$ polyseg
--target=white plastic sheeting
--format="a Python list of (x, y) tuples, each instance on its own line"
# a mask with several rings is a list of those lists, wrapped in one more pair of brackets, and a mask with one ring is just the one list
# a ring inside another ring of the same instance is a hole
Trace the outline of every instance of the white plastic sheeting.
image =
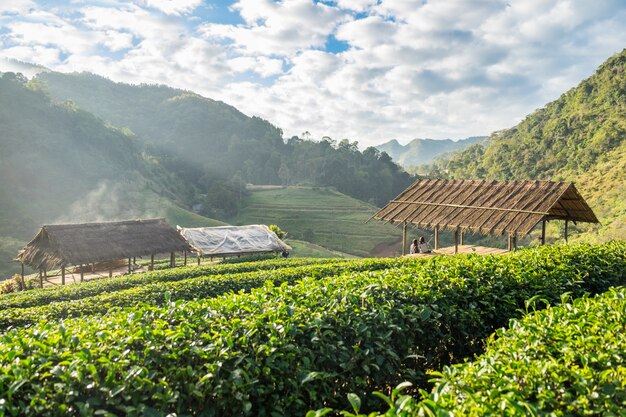
[(200, 256), (227, 256), (258, 253), (281, 252), (284, 250), (291, 250), (291, 248), (279, 239), (276, 234), (264, 225), (248, 225), (244, 226), (231, 226), (196, 228), (183, 228), (176, 226), (180, 233)]

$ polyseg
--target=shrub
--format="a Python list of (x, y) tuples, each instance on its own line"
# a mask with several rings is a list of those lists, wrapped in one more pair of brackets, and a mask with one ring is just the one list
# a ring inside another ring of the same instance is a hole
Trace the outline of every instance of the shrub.
[[(384, 415), (402, 416), (469, 416), (502, 415), (512, 416), (543, 415), (557, 416), (590, 415), (621, 416), (626, 408), (626, 317), (626, 288), (620, 287), (595, 298), (581, 298), (572, 301), (565, 295), (563, 305), (530, 314), (519, 320), (512, 320), (508, 330), (501, 329), (491, 336), (485, 353), (472, 362), (444, 368), (443, 372), (434, 372), (436, 385), (430, 393), (424, 392), (421, 401), (400, 394), (398, 388), (389, 399), (383, 396), (390, 406)], [(312, 417), (327, 410), (307, 414)]]
[(172, 302), (161, 308), (142, 304), (102, 316), (39, 323), (27, 329), (8, 330), (0, 338), (0, 394), (5, 401), (0, 408), (5, 414), (94, 414), (262, 415), (301, 415), (316, 405), (335, 406), (350, 392), (362, 397), (374, 390), (383, 390), (406, 379), (422, 383), (427, 369), (439, 369), (482, 350), (483, 339), (523, 310), (525, 301), (536, 294), (547, 303), (556, 303), (564, 291), (576, 296), (624, 282), (626, 273), (626, 243), (611, 243), (606, 245), (541, 248), (498, 257), (463, 256), (431, 258), (396, 269), (353, 273), (320, 279), (306, 278), (292, 286), (270, 284), (246, 294), (228, 294), (222, 297), (188, 302)]

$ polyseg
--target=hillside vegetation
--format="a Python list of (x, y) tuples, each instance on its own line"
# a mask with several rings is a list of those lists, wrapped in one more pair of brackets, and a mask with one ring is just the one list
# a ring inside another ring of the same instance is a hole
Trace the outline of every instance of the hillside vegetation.
[(191, 92), (160, 85), (131, 85), (119, 83), (89, 73), (69, 74), (46, 72), (39, 75), (36, 81), (43, 84), (55, 101), (71, 100), (80, 107), (102, 118), (118, 128), (127, 128), (134, 134), (136, 140), (146, 145), (151, 154), (166, 155), (172, 163), (172, 169), (189, 171), (188, 179), (205, 176), (205, 211), (212, 217), (227, 217), (235, 213), (238, 205), (238, 184), (242, 182), (257, 184), (331, 186), (350, 196), (379, 205), (384, 204), (411, 183), (412, 178), (385, 155), (372, 147), (360, 153), (356, 143), (345, 139), (338, 141), (328, 138), (318, 142), (292, 137), (285, 143), (280, 129), (257, 117), (248, 117), (233, 107)]
[[(381, 403), (368, 402), (374, 390), (384, 391), (408, 379), (418, 388), (429, 389), (427, 370), (439, 370), (483, 352), (483, 343), (490, 334), (521, 314), (531, 297), (538, 308), (558, 303), (565, 291), (575, 298), (587, 293), (601, 293), (626, 282), (626, 244), (610, 243), (602, 245), (577, 245), (528, 249), (504, 256), (467, 256), (368, 260), (333, 260), (298, 266), (290, 259), (281, 269), (279, 260), (219, 267), (225, 275), (204, 266), (147, 274), (143, 285), (139, 276), (118, 278), (77, 286), (73, 289), (41, 289), (32, 292), (34, 304), (26, 309), (8, 307), (2, 313), (16, 320), (1, 333), (0, 362), (3, 372), (0, 382), (0, 411), (7, 415), (118, 415), (139, 414), (296, 416), (320, 406), (342, 406), (346, 396), (370, 410)], [(45, 304), (45, 295), (60, 296), (70, 290), (73, 302)], [(108, 282), (123, 284), (91, 296), (81, 290), (97, 290)], [(13, 297), (28, 301), (24, 293), (0, 297), (9, 306)], [(72, 314), (59, 314), (57, 307), (72, 304)], [(597, 345), (594, 355), (610, 352), (607, 345)], [(200, 275), (186, 279), (184, 274), (194, 271)], [(555, 327), (559, 321), (547, 322), (546, 326)], [(610, 410), (605, 403), (598, 410)]]
[(375, 221), (365, 224), (378, 208), (330, 189), (313, 187), (285, 187), (283, 188), (257, 189), (250, 192), (244, 199), (241, 211), (236, 216), (227, 220), (232, 224), (276, 224), (289, 233), (288, 237), (314, 243), (335, 250), (358, 256), (369, 256), (377, 245), (398, 242), (402, 234), (401, 229)]
[(455, 178), (522, 179), (553, 180), (573, 181), (600, 219), (602, 226), (579, 225), (579, 230), (588, 232), (580, 238), (595, 240), (605, 240), (611, 238), (624, 238), (626, 234), (626, 142), (626, 49), (609, 59), (599, 67), (595, 74), (564, 94), (560, 98), (531, 114), (515, 127), (492, 134), (484, 144), (479, 144), (432, 165), (429, 175)]

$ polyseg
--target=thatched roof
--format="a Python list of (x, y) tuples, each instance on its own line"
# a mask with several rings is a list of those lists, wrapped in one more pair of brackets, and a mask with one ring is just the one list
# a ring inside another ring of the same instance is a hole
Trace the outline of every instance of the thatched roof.
[(44, 225), (39, 232), (19, 253), (16, 260), (34, 268), (49, 270), (63, 266), (84, 264), (186, 250), (188, 246), (186, 242), (164, 219), (149, 219), (114, 222), (53, 225)]
[(373, 218), (394, 223), (411, 223), (419, 227), (432, 228), (436, 226), (449, 229), (459, 228), (464, 231), (477, 232), (484, 234), (524, 236), (530, 232), (536, 224), (543, 220), (559, 219), (584, 222), (599, 223), (594, 213), (580, 195), (572, 183), (541, 181), (505, 181), (422, 179), (417, 181), (375, 214)]
[(186, 239), (194, 251), (201, 256), (226, 256), (280, 252), (284, 250), (291, 250), (291, 248), (279, 239), (277, 235), (264, 225), (247, 225), (245, 226), (230, 226), (195, 228), (183, 228), (177, 227), (182, 236)]

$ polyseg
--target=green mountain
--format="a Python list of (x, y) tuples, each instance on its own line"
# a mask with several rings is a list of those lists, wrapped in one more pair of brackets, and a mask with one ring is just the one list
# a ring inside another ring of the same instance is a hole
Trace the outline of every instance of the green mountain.
[[(66, 74), (42, 71), (35, 80), (43, 85), (55, 101), (63, 102), (69, 100), (113, 125), (131, 132), (137, 141), (145, 144), (149, 153), (169, 157), (175, 155), (176, 165), (188, 164), (189, 169), (220, 178), (227, 183), (220, 189), (227, 189), (223, 194), (232, 193), (233, 187), (228, 186), (229, 181), (259, 184), (330, 186), (350, 196), (383, 205), (411, 183), (412, 178), (385, 155), (373, 148), (360, 152), (356, 144), (344, 139), (338, 142), (331, 139), (315, 142), (294, 137), (284, 141), (280, 129), (257, 117), (248, 117), (233, 107), (201, 96), (192, 92), (156, 85), (131, 85), (113, 82), (105, 78), (87, 73)], [(231, 205), (218, 212), (206, 212), (211, 215), (226, 216), (236, 213), (236, 208)], [(205, 205), (212, 206), (219, 201), (208, 201)], [(212, 188), (208, 180), (204, 188)]]
[(437, 140), (433, 139), (414, 139), (405, 145), (400, 144), (395, 138), (376, 147), (379, 151), (387, 153), (395, 162), (404, 167), (413, 167), (419, 165), (431, 163), (437, 158), (447, 153), (461, 150), (479, 142), (486, 138), (485, 136), (477, 136), (455, 141), (450, 139)]
[(593, 75), (552, 102), (528, 116), (515, 127), (494, 133), (483, 143), (474, 145), (463, 151), (436, 162), (430, 168), (429, 175), (453, 178), (527, 179), (573, 181), (600, 219), (602, 226), (579, 225), (579, 230), (585, 233), (579, 238), (590, 240), (604, 240), (612, 238), (626, 239), (626, 49), (606, 60)]
[(189, 197), (198, 193), (197, 189), (179, 175), (166, 169), (158, 158), (144, 154), (134, 138), (123, 131), (104, 124), (102, 120), (70, 103), (53, 104), (36, 82), (28, 82), (22, 75), (6, 72), (0, 79), (0, 195), (0, 277), (5, 277), (19, 268), (12, 261), (21, 246), (34, 235), (42, 223), (92, 221), (164, 216), (173, 222), (184, 220), (185, 224), (214, 225), (222, 223), (196, 215), (182, 208)]

